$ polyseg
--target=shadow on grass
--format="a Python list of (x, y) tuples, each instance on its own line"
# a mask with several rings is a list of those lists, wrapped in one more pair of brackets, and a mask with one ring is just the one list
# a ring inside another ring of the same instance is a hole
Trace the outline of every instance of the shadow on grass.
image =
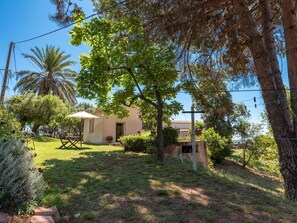
[(52, 142), (56, 141), (56, 139), (51, 137), (37, 135), (36, 137), (35, 135), (34, 139), (33, 137), (34, 141), (39, 142)]
[(76, 146), (78, 147), (64, 148), (58, 147), (54, 149), (61, 150), (71, 150), (80, 151), (92, 149), (89, 147), (82, 146), (84, 147)]
[(241, 154), (234, 154), (234, 150), (233, 153), (228, 157), (230, 158), (237, 161), (241, 161), (242, 159)]
[[(81, 213), (80, 219), (72, 219), (71, 222), (201, 222), (278, 222), (280, 218), (288, 222), (292, 222), (297, 213), (294, 206), (280, 198), (260, 189), (234, 181), (199, 168), (196, 174), (191, 169), (191, 164), (187, 162), (183, 164), (177, 159), (167, 157), (163, 163), (157, 162), (151, 156), (118, 151), (111, 152), (81, 152), (82, 157), (65, 160), (52, 159), (45, 162), (44, 178), (52, 181), (43, 201), (44, 205), (57, 205), (62, 215), (71, 215)], [(251, 178), (259, 176), (253, 176), (251, 172)]]
[(217, 170), (221, 171), (222, 175), (228, 175), (235, 181), (251, 185), (256, 185), (257, 187), (261, 187), (264, 189), (272, 191), (270, 192), (275, 192), (275, 194), (280, 194), (280, 183), (277, 177), (268, 174), (262, 171), (256, 171), (253, 169), (247, 166), (244, 168), (242, 165), (235, 161), (229, 160), (224, 160), (221, 164), (217, 166)]

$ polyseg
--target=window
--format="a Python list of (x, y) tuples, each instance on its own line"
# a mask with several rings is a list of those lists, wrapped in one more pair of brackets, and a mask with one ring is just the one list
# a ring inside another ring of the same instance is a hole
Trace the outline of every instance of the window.
[(89, 133), (94, 133), (94, 119), (90, 119), (89, 124)]

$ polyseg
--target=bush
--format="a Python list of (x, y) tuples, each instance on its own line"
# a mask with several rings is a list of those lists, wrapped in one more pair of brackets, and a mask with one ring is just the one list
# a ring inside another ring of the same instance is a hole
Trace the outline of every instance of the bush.
[(195, 129), (201, 129), (201, 130), (205, 128), (205, 123), (200, 121), (195, 121)]
[(112, 141), (113, 140), (113, 136), (106, 136), (105, 140), (106, 138), (106, 141)]
[(122, 145), (126, 151), (138, 152), (153, 153), (156, 151), (156, 142), (155, 137), (151, 136), (148, 134), (143, 134), (141, 135), (130, 135), (122, 137), (119, 140)]
[(177, 144), (178, 134), (178, 130), (171, 127), (167, 127), (163, 129), (164, 144), (164, 148), (169, 145), (172, 144)]
[(213, 161), (213, 163), (218, 164), (226, 157), (230, 155), (231, 155), (231, 148), (226, 138), (221, 136), (217, 133), (215, 131), (213, 128), (210, 128), (205, 131), (203, 131), (203, 138), (206, 142), (208, 151), (211, 161)]
[(279, 166), (279, 159), (276, 142), (275, 142), (274, 138), (268, 135), (259, 135), (250, 140), (250, 145), (246, 146), (245, 145), (247, 142), (244, 144), (242, 144), (243, 150), (245, 161), (242, 157), (242, 163), (246, 165), (248, 165), (252, 167), (266, 172), (270, 172), (275, 174), (280, 175)]
[(41, 197), (44, 190), (44, 183), (43, 178), (41, 173), (39, 173), (43, 171), (40, 169), (36, 169), (33, 165), (33, 158), (35, 155), (31, 153), (29, 148), (24, 145), (20, 140), (12, 139), (7, 139), (0, 143), (0, 209), (12, 211), (21, 210), (25, 208), (29, 205), (35, 200)]
[(20, 123), (16, 121), (16, 119), (10, 114), (6, 111), (2, 109), (0, 109), (0, 143), (9, 138), (21, 139), (22, 137), (22, 135), (20, 131), (21, 127)]

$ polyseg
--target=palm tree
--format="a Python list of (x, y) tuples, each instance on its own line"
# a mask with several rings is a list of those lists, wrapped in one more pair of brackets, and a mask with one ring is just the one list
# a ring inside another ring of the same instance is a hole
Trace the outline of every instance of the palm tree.
[(65, 102), (68, 102), (72, 104), (76, 103), (75, 93), (76, 85), (74, 79), (77, 74), (74, 70), (69, 69), (68, 67), (73, 65), (76, 63), (73, 61), (69, 61), (70, 55), (64, 55), (65, 52), (60, 50), (60, 48), (55, 48), (54, 46), (50, 46), (46, 45), (46, 48), (41, 49), (37, 47), (30, 49), (33, 54), (23, 54), (23, 56), (31, 61), (35, 66), (39, 71), (22, 70), (16, 73), (17, 81), (18, 81), (14, 89), (19, 91), (19, 93), (24, 94), (31, 91), (38, 95), (43, 95), (52, 94), (57, 96)]

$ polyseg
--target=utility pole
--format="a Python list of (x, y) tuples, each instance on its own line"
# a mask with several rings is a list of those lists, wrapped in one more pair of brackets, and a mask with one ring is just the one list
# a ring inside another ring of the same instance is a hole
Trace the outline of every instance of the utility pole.
[(191, 134), (192, 148), (193, 167), (193, 169), (196, 173), (197, 169), (196, 147), (196, 143), (195, 126), (195, 120), (194, 107), (194, 103), (192, 103), (191, 110), (191, 124), (192, 130)]
[(204, 113), (204, 111), (195, 111), (194, 108), (194, 100), (192, 99), (193, 100), (192, 102), (191, 111), (184, 111), (181, 113), (191, 113), (191, 127), (192, 131), (191, 135), (192, 151), (193, 167), (193, 169), (196, 173), (197, 169), (197, 163), (196, 146), (196, 141), (195, 136), (196, 138), (195, 131), (195, 113)]
[(7, 86), (7, 81), (9, 72), (9, 68), (10, 62), (11, 54), (13, 47), (13, 42), (10, 42), (10, 44), (8, 54), (5, 70), (3, 80), (1, 92), (0, 99), (0, 103), (3, 108), (5, 93)]

